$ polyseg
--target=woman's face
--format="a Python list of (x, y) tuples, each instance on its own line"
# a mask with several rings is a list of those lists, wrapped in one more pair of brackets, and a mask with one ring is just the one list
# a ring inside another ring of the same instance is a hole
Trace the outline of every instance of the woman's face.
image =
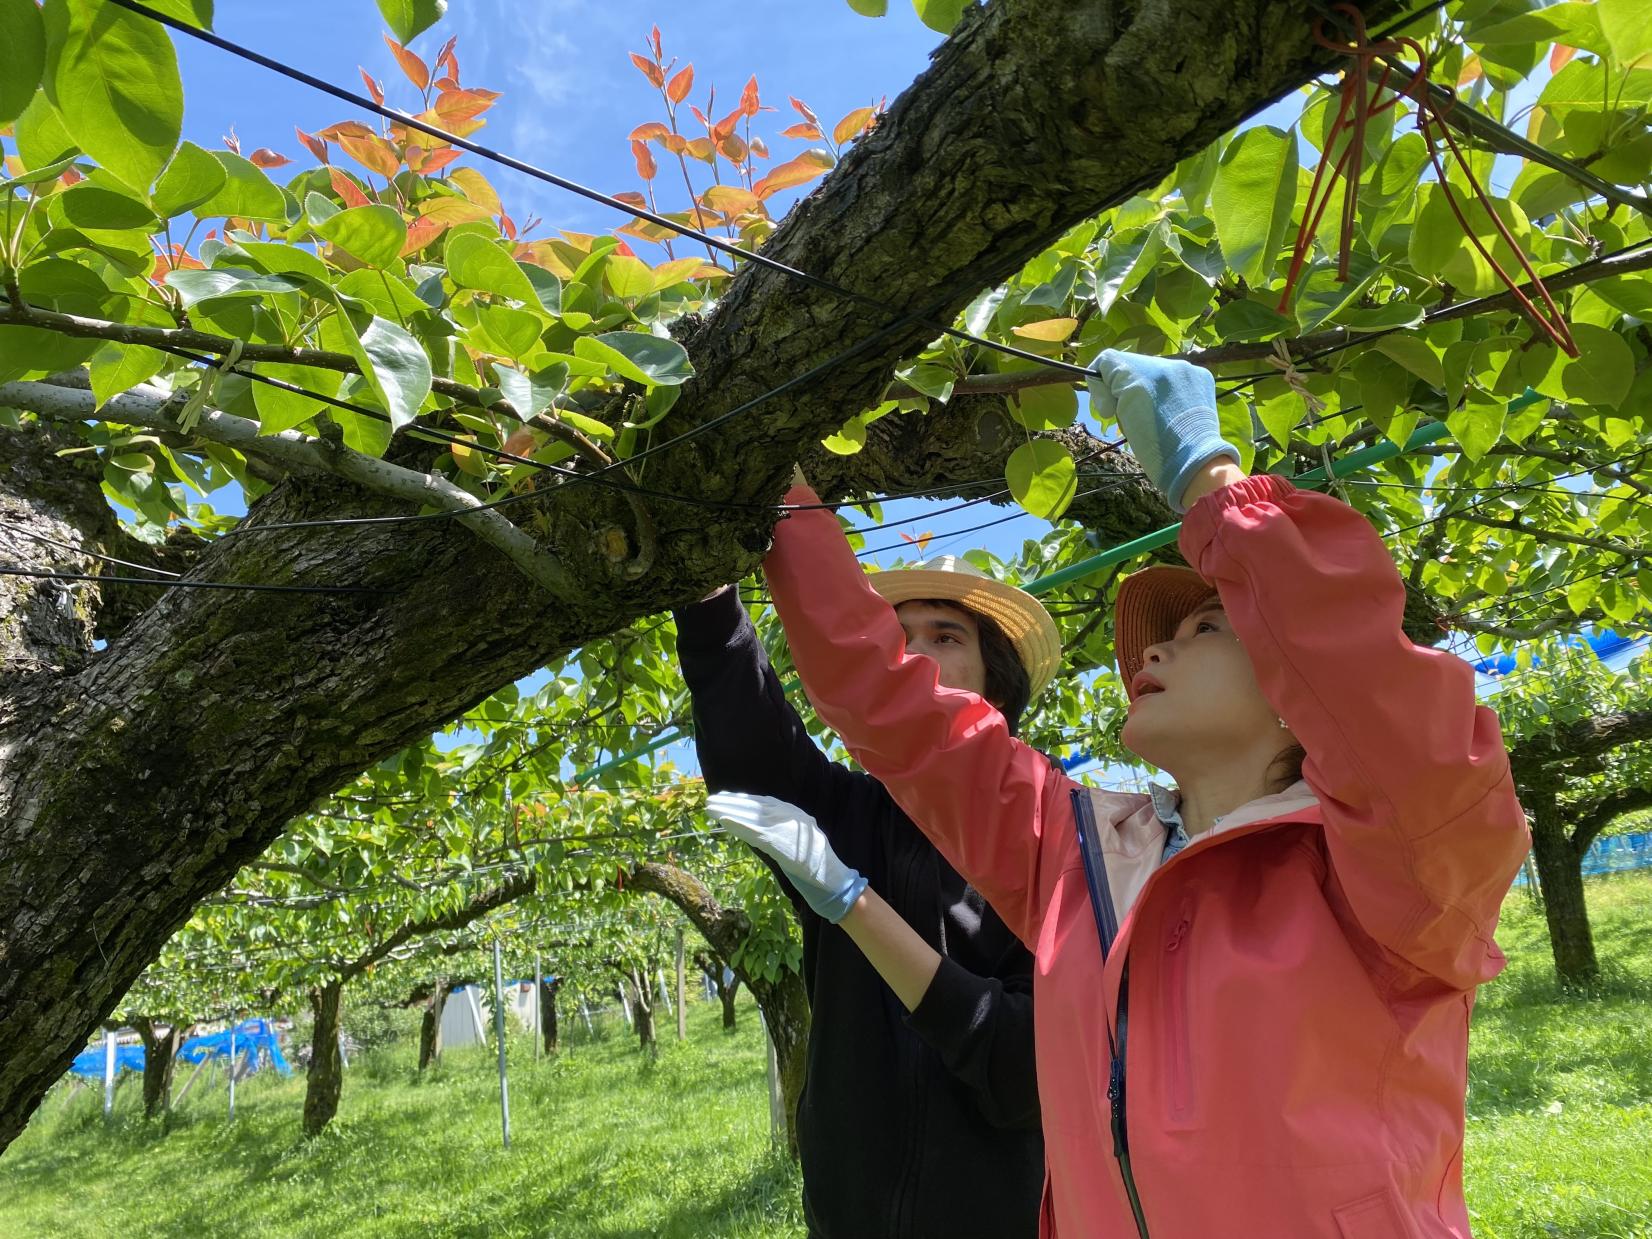
[(1261, 747), (1282, 747), (1278, 719), (1261, 692), (1251, 664), (1217, 599), (1213, 598), (1182, 620), (1172, 638), (1143, 651), (1143, 667), (1132, 686), (1133, 697), (1122, 733), (1125, 746), (1146, 761), (1173, 774), (1193, 762), (1203, 767), (1247, 756)]

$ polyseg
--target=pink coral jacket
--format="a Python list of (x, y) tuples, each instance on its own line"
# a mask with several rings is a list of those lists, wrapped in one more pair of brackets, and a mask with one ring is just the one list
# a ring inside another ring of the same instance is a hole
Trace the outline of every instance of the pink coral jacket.
[[(796, 512), (782, 522), (764, 568), (800, 674), (821, 717), (1036, 955), (1036, 1039), (1048, 1172), (1041, 1234), (1080, 1239), (1428, 1239), (1470, 1235), (1461, 1177), (1468, 1024), (1475, 990), (1505, 963), (1492, 938), (1500, 904), (1530, 844), (1495, 714), (1476, 704), (1472, 671), (1462, 660), (1411, 644), (1401, 631), (1404, 588), (1375, 530), (1343, 502), (1259, 475), (1203, 498), (1188, 514), (1179, 542), (1186, 559), (1216, 586), (1268, 699), (1307, 750), (1303, 784), (1240, 809), (1160, 867), (1164, 831), (1146, 797), (1089, 791), (1121, 930), (1104, 964), (1076, 836), (1072, 781), (1038, 752), (1010, 736), (1001, 715), (975, 694), (938, 687), (933, 660), (908, 656), (894, 611), (870, 588), (829, 511)], [(1128, 986), (1127, 1031), (1121, 1058), (1127, 1161), (1117, 1158), (1109, 1082), (1124, 987)], [(1124, 1184), (1129, 1170), (1142, 1210), (1138, 1225)], [(801, 486), (786, 501), (819, 502)]]

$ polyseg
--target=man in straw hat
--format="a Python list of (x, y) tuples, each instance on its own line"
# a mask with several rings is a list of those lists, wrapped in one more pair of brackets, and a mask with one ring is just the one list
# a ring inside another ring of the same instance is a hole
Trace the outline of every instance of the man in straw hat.
[[(693, 699), (697, 750), (709, 789), (758, 794), (712, 797), (711, 811), (770, 863), (797, 909), (804, 934), (804, 976), (813, 1012), (805, 1083), (797, 1117), (808, 1231), (818, 1238), (1035, 1236), (1044, 1165), (1035, 1073), (1031, 955), (870, 776), (831, 761), (816, 746), (786, 697), (737, 593), (731, 586), (677, 613), (678, 652)], [(896, 608), (909, 651), (931, 658), (938, 685), (984, 696), (1014, 730), (1030, 700), (1050, 681), (1059, 663), (1059, 635), (1049, 614), (1029, 594), (996, 581), (963, 559), (950, 557), (873, 576), (874, 587)]]

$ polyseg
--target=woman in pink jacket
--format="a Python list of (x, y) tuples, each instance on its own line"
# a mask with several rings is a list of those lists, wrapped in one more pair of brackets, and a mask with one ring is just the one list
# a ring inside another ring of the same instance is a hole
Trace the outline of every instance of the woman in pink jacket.
[[(1271, 476), (1245, 477), (1219, 433), (1213, 380), (1194, 367), (1107, 351), (1091, 393), (1097, 416), (1116, 416), (1145, 472), (1186, 515), (1179, 545), (1191, 569), (1147, 568), (1119, 590), (1117, 649), (1131, 701), (1123, 743), (1174, 778), (1179, 793), (1150, 797), (1088, 790), (1014, 736), (980, 695), (938, 686), (934, 660), (907, 654), (896, 613), (869, 585), (829, 511), (798, 511), (782, 522), (764, 568), (799, 671), (821, 717), (1036, 955), (1036, 1041), (1048, 1164), (1042, 1233), (1077, 1239), (1429, 1239), (1470, 1234), (1461, 1181), (1468, 1021), (1476, 988), (1504, 965), (1493, 936), (1499, 906), (1529, 844), (1495, 714), (1476, 705), (1472, 670), (1457, 658), (1412, 644), (1401, 631), (1404, 588), (1375, 530), (1344, 503)], [(818, 502), (801, 484), (787, 502)]]

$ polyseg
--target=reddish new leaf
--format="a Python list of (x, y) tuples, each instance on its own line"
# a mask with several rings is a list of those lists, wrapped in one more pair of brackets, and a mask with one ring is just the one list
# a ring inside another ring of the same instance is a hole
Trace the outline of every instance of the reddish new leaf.
[(818, 127), (820, 124), (818, 116), (804, 103), (795, 97), (789, 97), (789, 101), (792, 107), (802, 115), (810, 122)]
[(754, 137), (750, 143), (750, 150), (753, 155), (766, 159), (771, 156), (765, 142), (759, 137)]
[(666, 87), (667, 98), (674, 104), (682, 102), (690, 92), (693, 86), (694, 74), (692, 64), (688, 64), (670, 79)]
[(329, 152), (326, 142), (305, 132), (295, 126), (295, 133), (303, 145), (323, 164), (329, 163)]
[(664, 74), (658, 65), (637, 53), (629, 53), (630, 57), (633, 63), (652, 85), (658, 88), (664, 86)]
[(444, 146), (430, 150), (414, 147), (408, 150), (406, 158), (409, 168), (420, 175), (429, 176), (442, 170), (460, 157), (461, 152), (455, 148)]
[(422, 217), (411, 222), (407, 229), (407, 241), (402, 250), (400, 256), (405, 258), (421, 251), (443, 233), (448, 226), (445, 222), (429, 217)]
[(401, 157), (389, 142), (375, 136), (364, 137), (344, 136), (338, 139), (339, 145), (360, 164), (391, 179), (400, 171)]
[(374, 102), (380, 105), (384, 103), (385, 95), (382, 85), (369, 75), (365, 69), (358, 66), (360, 74)]
[(435, 61), (436, 70), (441, 70), (444, 64), (447, 66), (447, 72), (456, 86), (460, 75), (459, 66), (455, 52), (457, 36), (451, 36), (440, 50)]
[(647, 122), (636, 127), (629, 135), (631, 141), (635, 142), (640, 141), (663, 140), (669, 135), (670, 131), (665, 125), (659, 122)]
[(788, 127), (781, 132), (781, 137), (811, 140), (820, 140), (823, 136), (822, 131), (813, 123), (799, 123)]
[(696, 159), (709, 163), (713, 162), (715, 158), (714, 146), (709, 138), (700, 138), (687, 142), (685, 150), (688, 155)]
[(241, 143), (232, 125), (229, 134), (223, 136), (223, 140), (227, 149), (239, 155), (241, 152)]
[(385, 35), (384, 40), (392, 52), (403, 72), (417, 89), (424, 91), (430, 84), (431, 76), (429, 68), (419, 56)]
[(444, 125), (471, 120), (491, 108), (500, 96), (499, 92), (477, 88), (445, 90), (437, 98), (431, 109)]
[(669, 133), (662, 139), (662, 143), (670, 152), (681, 155), (687, 148), (688, 140), (679, 134)]
[(661, 36), (657, 24), (651, 27), (650, 37), (650, 41), (656, 61), (663, 61), (663, 50)]
[(799, 186), (819, 177), (831, 165), (829, 156), (822, 161), (822, 153), (812, 151), (779, 165), (754, 185), (752, 191), (758, 198), (764, 199), (783, 189)]
[(331, 183), (335, 191), (348, 207), (354, 207), (371, 205), (371, 201), (362, 191), (351, 177), (339, 168), (330, 166), (329, 171)]
[(1577, 54), (1577, 49), (1560, 44), (1555, 44), (1551, 52), (1549, 63), (1551, 73), (1557, 72)]
[(506, 238), (511, 240), (515, 240), (517, 236), (517, 229), (515, 223), (508, 215), (502, 213), (498, 216), (501, 229)]
[(841, 145), (858, 136), (869, 128), (875, 114), (873, 107), (864, 107), (855, 110), (843, 117), (834, 128), (833, 138), (836, 143)]
[(630, 144), (635, 161), (638, 174), (645, 180), (652, 180), (657, 174), (657, 165), (645, 142), (633, 140)]
[(749, 153), (746, 142), (737, 135), (730, 135), (717, 143), (717, 149), (734, 164), (739, 165), (744, 164)]
[(749, 80), (742, 93), (740, 109), (743, 114), (749, 117), (756, 116), (760, 109), (758, 82), (754, 74)]
[(249, 158), (250, 162), (261, 169), (272, 169), (282, 167), (292, 163), (291, 159), (269, 148), (257, 148)]
[(736, 127), (745, 114), (743, 108), (737, 108), (712, 127), (712, 136), (714, 140), (720, 142), (736, 132)]
[(319, 130), (320, 136), (331, 141), (338, 142), (344, 137), (365, 138), (376, 137), (374, 131), (364, 124), (356, 121), (343, 121)]

